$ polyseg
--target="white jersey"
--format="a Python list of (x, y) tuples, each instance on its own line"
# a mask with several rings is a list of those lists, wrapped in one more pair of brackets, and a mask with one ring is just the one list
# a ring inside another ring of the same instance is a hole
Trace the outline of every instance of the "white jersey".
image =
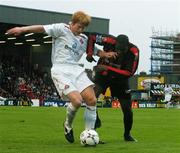
[[(44, 25), (44, 28), (47, 34), (51, 36), (53, 41), (52, 46), (52, 53), (51, 58), (52, 62), (51, 75), (55, 85), (61, 97), (64, 95), (62, 94), (66, 95), (71, 92), (76, 90), (80, 92), (82, 92), (84, 89), (93, 84), (88, 78), (85, 72), (84, 73), (85, 68), (78, 63), (78, 62), (82, 56), (86, 51), (87, 45), (87, 40), (88, 40), (87, 36), (82, 34), (77, 36), (74, 35), (67, 24), (61, 23), (58, 24)], [(95, 52), (99, 49), (95, 48)]]
[(52, 54), (51, 61), (52, 59), (52, 64), (73, 63), (77, 63), (82, 56), (83, 54), (86, 50), (87, 42), (87, 38), (86, 36), (82, 34), (78, 36), (75, 36), (71, 31), (68, 24), (60, 23), (58, 24), (44, 25), (44, 28), (47, 34), (51, 36), (53, 40), (52, 49)]
[(172, 95), (173, 93), (173, 89), (170, 87), (165, 87), (164, 89), (164, 93), (165, 95), (168, 94)]
[(167, 102), (169, 102), (171, 100), (173, 92), (173, 89), (170, 87), (165, 87), (164, 90), (165, 97), (164, 101)]

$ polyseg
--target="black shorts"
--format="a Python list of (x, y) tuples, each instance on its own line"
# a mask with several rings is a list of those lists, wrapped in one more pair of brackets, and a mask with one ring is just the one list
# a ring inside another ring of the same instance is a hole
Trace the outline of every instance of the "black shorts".
[(106, 76), (98, 75), (97, 77), (96, 75), (95, 82), (96, 86), (98, 86), (100, 90), (101, 88), (101, 93), (105, 93), (107, 88), (110, 87), (111, 92), (111, 96), (113, 97), (117, 97), (119, 99), (130, 99), (131, 97), (131, 95), (129, 91), (128, 93), (129, 87), (129, 83), (128, 78), (124, 79), (114, 78), (109, 77), (111, 76)]

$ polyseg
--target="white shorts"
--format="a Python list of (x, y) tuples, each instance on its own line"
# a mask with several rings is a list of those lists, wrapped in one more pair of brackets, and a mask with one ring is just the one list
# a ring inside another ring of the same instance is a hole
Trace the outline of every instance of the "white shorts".
[(65, 71), (61, 71), (60, 68), (54, 67), (51, 70), (51, 76), (57, 90), (61, 97), (61, 98), (65, 98), (66, 95), (73, 91), (77, 91), (81, 93), (84, 89), (94, 84), (88, 77), (85, 71), (83, 71), (77, 75), (77, 73), (74, 66), (74, 71), (72, 72), (66, 73)]

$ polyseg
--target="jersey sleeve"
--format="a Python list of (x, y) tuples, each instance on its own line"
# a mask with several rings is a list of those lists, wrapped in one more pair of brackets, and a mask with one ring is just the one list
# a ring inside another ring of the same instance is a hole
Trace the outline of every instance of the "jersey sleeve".
[(66, 25), (62, 23), (58, 23), (60, 24), (55, 24), (45, 25), (43, 26), (45, 30), (46, 33), (52, 37), (56, 38), (63, 34), (63, 29), (65, 28), (62, 28)]
[(97, 54), (97, 53), (99, 49), (94, 45), (96, 44), (104, 47), (105, 46), (110, 45), (114, 45), (116, 44), (116, 40), (115, 37), (110, 35), (97, 33), (85, 33), (88, 37), (87, 47), (86, 52), (88, 56), (91, 56)]

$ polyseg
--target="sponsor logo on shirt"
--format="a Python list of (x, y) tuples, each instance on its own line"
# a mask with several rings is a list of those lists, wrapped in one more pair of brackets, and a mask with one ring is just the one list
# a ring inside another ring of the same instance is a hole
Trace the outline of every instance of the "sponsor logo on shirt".
[(72, 45), (72, 47), (67, 46), (69, 45), (65, 45), (65, 49), (69, 50), (69, 51), (75, 55), (79, 55), (79, 53), (77, 49), (76, 51), (77, 45), (77, 43), (75, 43)]

